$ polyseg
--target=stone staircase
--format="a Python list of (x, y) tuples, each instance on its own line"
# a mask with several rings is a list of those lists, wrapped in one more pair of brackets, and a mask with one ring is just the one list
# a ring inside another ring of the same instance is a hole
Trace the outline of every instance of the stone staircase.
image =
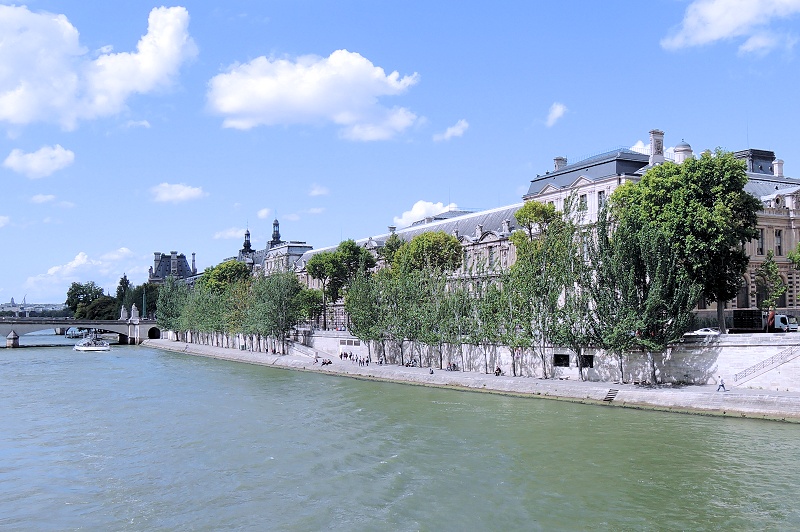
[(766, 359), (743, 370), (734, 375), (734, 386), (739, 386), (750, 380), (762, 375), (800, 356), (800, 346), (790, 346), (773, 356)]

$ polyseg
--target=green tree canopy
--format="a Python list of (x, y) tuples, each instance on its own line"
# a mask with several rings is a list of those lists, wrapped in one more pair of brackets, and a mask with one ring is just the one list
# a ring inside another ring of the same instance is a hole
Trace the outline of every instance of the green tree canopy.
[(458, 239), (454, 236), (441, 231), (427, 232), (419, 234), (406, 244), (399, 247), (394, 254), (394, 268), (405, 271), (419, 271), (423, 270), (442, 271), (453, 271), (461, 266), (463, 255), (462, 247)]
[(229, 260), (214, 267), (210, 267), (205, 270), (201, 280), (210, 290), (222, 292), (226, 287), (239, 281), (244, 281), (249, 279), (251, 275), (250, 270), (246, 264), (235, 260)]
[(171, 275), (166, 278), (164, 283), (160, 288), (158, 292), (156, 311), (157, 321), (158, 325), (166, 330), (176, 331), (180, 329), (180, 318), (188, 299), (188, 288), (185, 283), (176, 279)]
[(378, 256), (383, 260), (386, 265), (393, 265), (395, 253), (407, 243), (396, 233), (392, 233), (385, 242), (383, 247), (378, 250)]
[(65, 304), (73, 313), (77, 311), (79, 305), (87, 306), (95, 300), (103, 296), (103, 288), (97, 285), (92, 281), (84, 283), (73, 282), (67, 292), (67, 298)]
[(89, 303), (85, 305), (80, 303), (75, 313), (75, 318), (79, 319), (96, 320), (116, 320), (119, 316), (119, 303), (116, 298), (104, 295), (100, 296)]
[(116, 291), (116, 297), (117, 301), (121, 304), (125, 299), (126, 292), (131, 288), (131, 284), (125, 273), (120, 279)]
[(743, 189), (747, 181), (744, 162), (736, 159), (733, 155), (718, 148), (714, 153), (708, 152), (679, 164), (668, 162), (651, 168), (638, 183), (627, 183), (617, 189), (612, 196), (617, 220), (633, 219), (639, 227), (652, 225), (665, 236), (692, 281), (702, 286), (702, 293), (708, 300), (717, 302), (719, 328), (724, 331), (724, 303), (736, 296), (749, 261), (743, 244), (756, 237), (757, 212), (761, 209), (761, 202)]
[(768, 250), (765, 260), (754, 272), (755, 282), (757, 289), (752, 295), (757, 296), (761, 295), (763, 298), (757, 297), (760, 310), (773, 310), (779, 298), (786, 292), (787, 288), (786, 284), (780, 274), (778, 266), (774, 259), (774, 254), (772, 250)]

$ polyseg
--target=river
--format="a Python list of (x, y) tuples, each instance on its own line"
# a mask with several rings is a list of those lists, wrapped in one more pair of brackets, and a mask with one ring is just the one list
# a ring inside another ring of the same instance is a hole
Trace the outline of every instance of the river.
[(682, 415), (407, 386), (283, 370), (156, 351), (145, 347), (119, 346), (106, 353), (77, 353), (67, 346), (0, 349), (0, 524), (3, 530), (228, 530), (557, 530), (798, 529), (800, 525), (796, 496), (800, 491), (800, 426), (770, 422)]

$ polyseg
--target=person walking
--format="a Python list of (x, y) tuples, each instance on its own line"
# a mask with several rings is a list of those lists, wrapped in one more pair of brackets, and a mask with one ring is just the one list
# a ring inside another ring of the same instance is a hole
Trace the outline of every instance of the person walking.
[(720, 387), (723, 391), (727, 392), (728, 390), (726, 389), (724, 379), (720, 376), (718, 376), (719, 382), (718, 380), (719, 384), (717, 390), (717, 392), (720, 391)]

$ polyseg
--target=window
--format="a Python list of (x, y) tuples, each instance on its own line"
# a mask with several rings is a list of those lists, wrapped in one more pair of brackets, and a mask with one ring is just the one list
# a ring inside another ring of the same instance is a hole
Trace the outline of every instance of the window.
[(776, 228), (775, 233), (775, 255), (777, 256), (781, 256), (782, 254), (782, 230)]
[(553, 354), (553, 367), (569, 367), (569, 354)]
[(586, 368), (593, 368), (593, 365), (594, 355), (579, 355), (579, 362), (581, 367)]
[(579, 196), (579, 211), (583, 211), (587, 210), (587, 194), (583, 194)]
[(764, 255), (764, 229), (758, 229), (758, 238), (757, 251), (757, 255)]
[(494, 248), (493, 246), (489, 246), (488, 249), (488, 265), (489, 269), (494, 268), (495, 263)]
[(605, 195), (605, 191), (598, 191), (597, 195), (598, 209), (599, 210), (600, 210), (605, 206), (606, 200)]

